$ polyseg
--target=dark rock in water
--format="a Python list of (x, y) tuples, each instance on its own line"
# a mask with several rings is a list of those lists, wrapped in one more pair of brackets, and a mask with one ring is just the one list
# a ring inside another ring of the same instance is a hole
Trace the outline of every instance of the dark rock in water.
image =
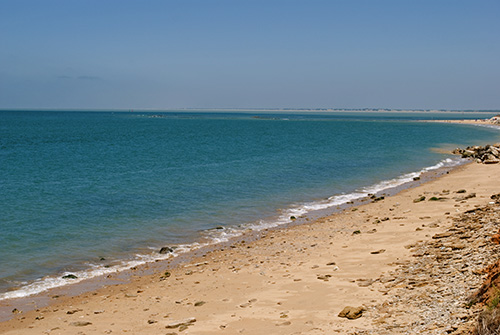
[(350, 319), (357, 319), (361, 317), (363, 312), (365, 309), (364, 307), (360, 306), (361, 307), (356, 307), (346, 306), (338, 315), (338, 317), (344, 317)]
[(295, 216), (291, 216), (290, 219), (292, 220), (296, 220), (296, 217)]
[(173, 248), (166, 246), (167, 247), (162, 247), (159, 252), (160, 254), (164, 254), (171, 253), (174, 251)]
[(415, 177), (414, 176), (413, 181), (417, 181), (420, 180), (420, 177)]
[(76, 275), (72, 274), (67, 274), (69, 275), (65, 275), (61, 278), (64, 279), (77, 279), (78, 277)]

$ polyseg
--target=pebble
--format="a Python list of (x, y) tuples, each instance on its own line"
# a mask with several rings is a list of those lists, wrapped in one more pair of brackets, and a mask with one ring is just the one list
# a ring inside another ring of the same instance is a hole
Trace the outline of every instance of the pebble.
[(86, 321), (78, 321), (70, 323), (71, 326), (81, 327), (90, 325), (93, 323)]

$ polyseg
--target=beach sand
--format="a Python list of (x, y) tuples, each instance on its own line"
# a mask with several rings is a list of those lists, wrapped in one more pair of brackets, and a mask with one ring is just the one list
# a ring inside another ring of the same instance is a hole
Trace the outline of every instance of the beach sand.
[(500, 126), (500, 124), (498, 120), (498, 116), (490, 119), (473, 119), (451, 120), (422, 120), (418, 122), (422, 122), (447, 123), (464, 124), (475, 125), (489, 126), (493, 125), (496, 126)]
[[(129, 283), (109, 286), (74, 297), (60, 297), (52, 300), (51, 305), (32, 311), (16, 313), (13, 319), (0, 323), (0, 334), (252, 334), (346, 334), (364, 330), (376, 331), (380, 324), (369, 314), (372, 308), (394, 298), (381, 281), (372, 282), (391, 273), (403, 264), (407, 265), (414, 259), (408, 246), (419, 242), (432, 241), (432, 236), (446, 231), (453, 224), (453, 218), (468, 210), (489, 204), (491, 194), (500, 193), (500, 165), (485, 165), (473, 163), (459, 167), (443, 176), (379, 201), (347, 209), (342, 212), (304, 224), (265, 232), (261, 238), (219, 248), (169, 270), (169, 274), (135, 275)], [(352, 320), (337, 316), (345, 306), (363, 306), (367, 311), (359, 318)], [(432, 197), (444, 198), (437, 201), (428, 201)], [(424, 201), (413, 202), (423, 196), (427, 197)], [(466, 297), (456, 297), (457, 301)]]

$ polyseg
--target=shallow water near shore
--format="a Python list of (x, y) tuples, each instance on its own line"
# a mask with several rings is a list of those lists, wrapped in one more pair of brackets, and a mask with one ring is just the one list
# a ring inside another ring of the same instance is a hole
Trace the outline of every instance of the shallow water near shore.
[(138, 112), (131, 113), (97, 112), (1, 111), (0, 116), (0, 164), (2, 169), (0, 215), (0, 260), (0, 298), (24, 296), (72, 281), (60, 276), (75, 272), (81, 279), (161, 257), (157, 251), (164, 245), (177, 246), (177, 253), (197, 245), (224, 240), (248, 228), (256, 229), (287, 223), (292, 215), (299, 216), (310, 211), (339, 205), (363, 195), (376, 192), (411, 179), (426, 168), (457, 164), (456, 158), (436, 152), (435, 148), (457, 145), (481, 144), (500, 141), (498, 129), (463, 125), (411, 122), (428, 118), (479, 118), (493, 115), (429, 114), (292, 113)]

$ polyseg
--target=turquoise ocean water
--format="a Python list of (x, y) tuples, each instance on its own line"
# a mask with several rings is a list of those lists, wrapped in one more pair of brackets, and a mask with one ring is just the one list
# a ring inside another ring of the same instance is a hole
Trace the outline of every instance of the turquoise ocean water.
[(304, 214), (312, 210), (332, 207), (355, 198), (410, 180), (424, 169), (456, 164), (459, 159), (439, 152), (460, 145), (500, 142), (499, 129), (462, 125), (413, 122), (420, 119), (452, 119), (490, 117), (495, 113), (477, 114), (449, 113), (436, 114), (275, 112), (198, 112), (194, 111), (138, 112), (0, 111), (0, 299), (24, 296), (73, 281), (61, 278), (65, 273), (76, 273), (80, 279), (90, 277), (170, 255), (158, 255), (158, 249), (164, 245), (177, 246), (176, 254), (200, 245), (224, 240), (248, 228), (259, 229), (289, 222), (289, 216)]

